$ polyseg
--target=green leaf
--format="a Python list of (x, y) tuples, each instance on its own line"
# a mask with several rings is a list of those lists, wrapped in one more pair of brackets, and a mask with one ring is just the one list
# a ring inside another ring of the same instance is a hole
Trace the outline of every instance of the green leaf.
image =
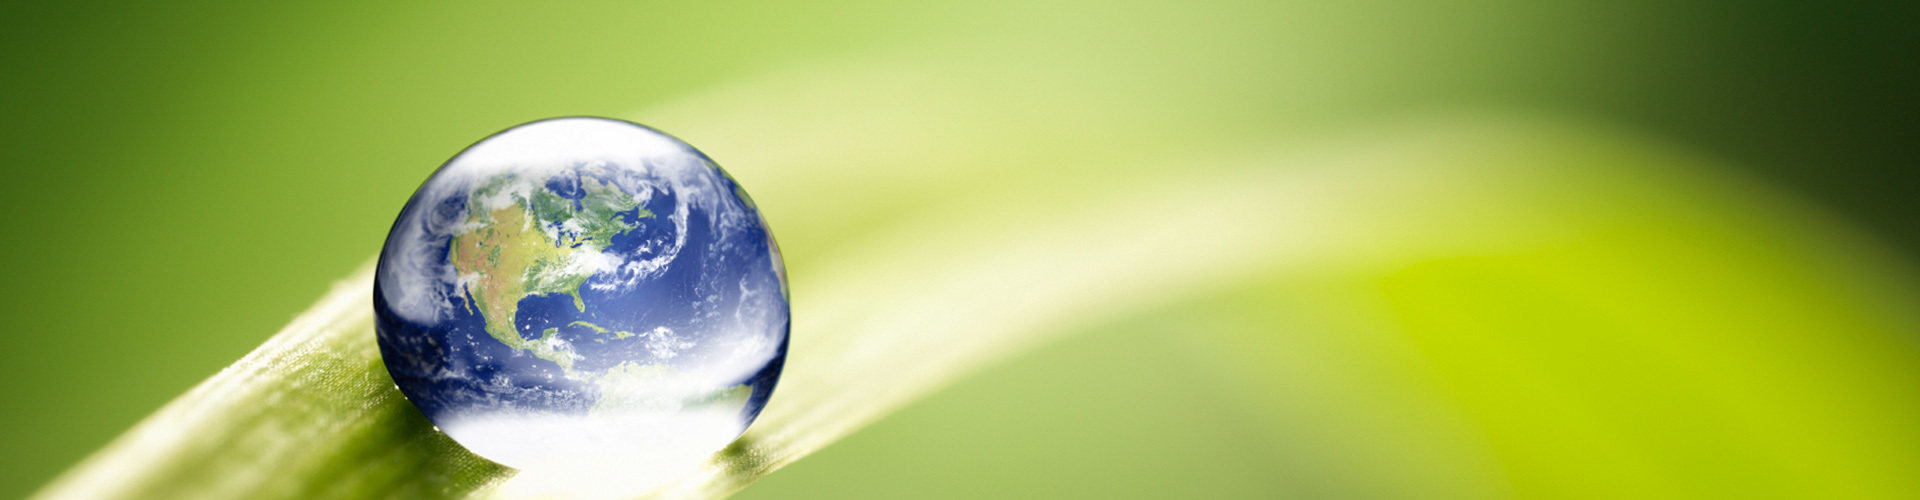
[[(976, 73), (977, 60), (996, 54), (937, 47), (929, 51), (749, 78), (628, 117), (673, 132), (721, 161), (750, 191), (782, 242), (791, 275), (794, 327), (789, 366), (760, 422), (711, 462), (649, 496), (714, 499), (731, 493), (983, 368), (1072, 332), (1162, 309), (1222, 333), (1259, 381), (1281, 386), (1330, 372), (1289, 372), (1289, 347), (1261, 323), (1283, 306), (1387, 304), (1351, 318), (1397, 325), (1443, 388), (1433, 390), (1482, 429), (1500, 476), (1484, 481), (1546, 496), (1583, 490), (1597, 469), (1622, 496), (1715, 491), (1688, 478), (1779, 477), (1815, 497), (1912, 497), (1914, 486), (1897, 474), (1916, 465), (1914, 357), (1911, 276), (1845, 230), (1696, 159), (1611, 133), (1539, 120), (1462, 115), (1373, 121), (1316, 133), (1247, 132), (1183, 110), (1175, 92), (1132, 80), (1081, 92), (1037, 92), (1034, 88), (1067, 88), (1121, 71), (1068, 67)], [(170, 404), (39, 492), (42, 498), (511, 498), (623, 492), (623, 485), (552, 484), (475, 458), (434, 430), (392, 386), (372, 342), (369, 273), (363, 267), (261, 348)], [(1697, 393), (1728, 394), (1725, 409), (1592, 425), (1592, 418), (1639, 418), (1644, 400), (1693, 411), (1678, 401)], [(1615, 373), (1633, 356), (1606, 357), (1607, 338), (1648, 342), (1664, 369)], [(1691, 441), (1721, 421), (1765, 431)], [(1767, 459), (1726, 460), (1710, 475), (1687, 470), (1734, 451)], [(1694, 392), (1648, 392), (1673, 380), (1699, 384)], [(1117, 110), (1109, 104), (1144, 95), (1159, 105)], [(1316, 291), (1370, 289), (1367, 301)], [(1459, 459), (1443, 449), (1409, 463)], [(1308, 285), (1328, 278), (1344, 284), (1324, 290)]]
[[(790, 251), (796, 321), (789, 368), (759, 423), (707, 465), (649, 495), (658, 498), (723, 497), (980, 368), (1062, 334), (1171, 304), (1264, 283), (1303, 283), (1344, 272), (1377, 277), (1388, 304), (1468, 405), (1483, 409), (1497, 443), (1542, 461), (1511, 465), (1552, 492), (1561, 465), (1633, 467), (1630, 457), (1565, 457), (1556, 451), (1639, 441), (1614, 435), (1568, 436), (1558, 445), (1510, 418), (1536, 414), (1547, 430), (1587, 414), (1544, 414), (1499, 405), (1517, 391), (1582, 395), (1581, 390), (1500, 386), (1507, 382), (1566, 380), (1604, 389), (1656, 388), (1661, 381), (1606, 379), (1612, 360), (1591, 357), (1608, 336), (1690, 343), (1657, 347), (1709, 369), (1740, 371), (1778, 388), (1756, 393), (1752, 382), (1721, 381), (1714, 394), (1760, 398), (1732, 412), (1781, 429), (1811, 429), (1910, 413), (1912, 350), (1862, 350), (1914, 329), (1910, 319), (1886, 315), (1886, 297), (1909, 292), (1854, 266), (1848, 243), (1807, 243), (1773, 224), (1795, 215), (1690, 159), (1603, 134), (1533, 121), (1460, 117), (1354, 131), (1310, 147), (1267, 147), (1113, 174), (1102, 179), (1029, 165), (992, 169), (992, 183), (966, 184), (977, 171), (952, 170), (941, 185), (882, 182), (890, 161), (849, 155), (838, 172), (810, 171), (804, 163), (752, 162), (732, 170), (753, 189)], [(437, 433), (394, 389), (379, 361), (370, 325), (370, 272), (363, 268), (255, 352), (169, 405), (41, 492), (44, 498), (193, 498), (542, 497), (624, 492), (619, 485), (552, 484), (478, 459)], [(839, 190), (891, 189), (918, 200), (878, 230), (834, 233), (831, 211), (804, 207), (834, 184)], [(1734, 439), (1763, 450), (1814, 446), (1830, 459), (1858, 452), (1912, 465), (1913, 456), (1857, 433), (1776, 434)], [(1716, 348), (1779, 349), (1809, 341), (1854, 362), (1796, 382), (1755, 362), (1796, 359), (1789, 350), (1758, 357), (1714, 355)], [(1888, 465), (1856, 461), (1859, 492), (1897, 486), (1869, 480)], [(1795, 322), (1777, 342), (1741, 336), (1787, 319)], [(1620, 491), (1657, 487), (1665, 481), (1626, 475)], [(1702, 453), (1723, 448), (1656, 440), (1650, 445)], [(1286, 352), (1260, 349), (1257, 327), (1246, 355), (1284, 357)], [(1820, 391), (1850, 384), (1864, 396), (1836, 398)], [(1830, 410), (1783, 414), (1794, 402), (1819, 403)], [(1622, 395), (1600, 405), (1628, 410), (1638, 396)], [(1538, 361), (1571, 375), (1540, 375)], [(1827, 329), (1830, 338), (1803, 338), (1807, 329)], [(1911, 433), (1890, 433), (1891, 443), (1910, 443)], [(1058, 176), (1087, 180), (1069, 185), (1048, 184)], [(1194, 317), (1235, 317), (1232, 308)], [(1829, 477), (1810, 467), (1807, 481)], [(1710, 323), (1744, 320), (1738, 329)]]

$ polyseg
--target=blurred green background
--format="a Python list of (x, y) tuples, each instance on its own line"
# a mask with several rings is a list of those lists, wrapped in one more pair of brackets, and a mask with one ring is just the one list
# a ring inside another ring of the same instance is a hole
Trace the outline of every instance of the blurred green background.
[[(1249, 280), (1111, 317), (971, 377), (743, 491), (743, 497), (1907, 497), (1920, 490), (1912, 257), (1920, 250), (1920, 7), (1910, 2), (48, 3), (0, 6), (0, 159), (11, 195), (0, 200), (12, 286), (0, 290), (10, 347), (0, 352), (0, 498), (23, 496), (261, 341), (371, 255), (409, 192), (439, 163), (479, 137), (523, 121), (560, 115), (605, 115), (641, 120), (700, 146), (741, 178), (788, 248), (796, 294), (838, 241), (884, 231), (925, 207), (1184, 175), (1184, 159), (1337, 138), (1365, 151), (1394, 122), (1447, 130), (1450, 116), (1515, 115), (1579, 124), (1626, 145), (1571, 147), (1545, 163), (1600, 156), (1624, 165), (1553, 222), (1598, 235), (1570, 247), (1448, 255), (1391, 265)], [(835, 154), (884, 154), (899, 195), (871, 186), (795, 190), (756, 177), (756, 146), (825, 137), (814, 161), (830, 166)]]

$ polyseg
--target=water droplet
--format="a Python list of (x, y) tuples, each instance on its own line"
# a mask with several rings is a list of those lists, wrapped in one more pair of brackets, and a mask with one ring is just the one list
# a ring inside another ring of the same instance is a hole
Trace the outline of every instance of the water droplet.
[(623, 479), (640, 470), (670, 471), (698, 463), (740, 435), (765, 406), (785, 360), (789, 312), (782, 263), (771, 233), (744, 190), (705, 155), (673, 137), (634, 123), (600, 118), (563, 118), (529, 123), (491, 136), (463, 151), (432, 174), (401, 210), (381, 252), (374, 293), (379, 348), (398, 387), (436, 426), (469, 450), (504, 465), (548, 475), (616, 468)]

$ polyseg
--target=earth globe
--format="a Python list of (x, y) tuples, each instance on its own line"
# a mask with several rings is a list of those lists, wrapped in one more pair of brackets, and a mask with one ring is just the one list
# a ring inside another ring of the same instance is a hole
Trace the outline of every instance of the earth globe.
[(467, 148), (432, 174), (404, 205), (381, 250), (373, 292), (377, 342), (387, 369), (402, 393), (445, 434), (479, 456), (525, 471), (658, 471), (669, 465), (698, 462), (738, 438), (766, 405), (785, 361), (790, 321), (784, 268), (776, 242), (752, 199), (733, 178), (702, 153), (678, 139), (639, 124), (604, 118), (561, 118), (528, 123), (493, 135)]

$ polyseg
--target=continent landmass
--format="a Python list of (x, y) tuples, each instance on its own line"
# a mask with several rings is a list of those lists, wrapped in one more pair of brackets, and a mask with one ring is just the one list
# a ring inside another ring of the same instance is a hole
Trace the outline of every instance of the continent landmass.
[[(461, 279), (463, 295), (471, 298), (471, 306), (483, 317), (487, 334), (506, 345), (555, 363), (571, 374), (574, 354), (557, 336), (557, 329), (546, 329), (539, 338), (527, 339), (513, 325), (519, 301), (530, 296), (560, 293), (571, 296), (577, 309), (586, 310), (578, 289), (597, 271), (594, 260), (613, 238), (636, 227), (622, 218), (622, 212), (635, 212), (639, 218), (654, 217), (633, 196), (590, 177), (580, 178), (581, 197), (578, 201), (557, 195), (539, 183), (522, 186), (527, 181), (511, 174), (503, 174), (485, 180), (469, 195), (467, 221), (454, 237), (448, 257)], [(511, 203), (493, 207), (501, 196), (510, 197)]]
[[(560, 328), (545, 328), (537, 338), (527, 339), (513, 325), (520, 300), (533, 296), (559, 293), (571, 296), (577, 309), (586, 311), (579, 289), (597, 270), (591, 261), (616, 237), (637, 227), (623, 219), (622, 212), (631, 212), (642, 218), (655, 217), (631, 195), (589, 177), (580, 179), (581, 198), (576, 201), (551, 192), (542, 182), (526, 186), (515, 175), (505, 174), (485, 180), (469, 197), (467, 221), (454, 237), (448, 257), (459, 275), (463, 296), (469, 297), (471, 307), (482, 316), (488, 335), (506, 345), (559, 365), (569, 377), (593, 381), (600, 385), (603, 396), (588, 413), (626, 412), (638, 410), (693, 407), (743, 409), (753, 391), (749, 384), (738, 384), (721, 390), (679, 394), (660, 385), (678, 374), (670, 365), (623, 363), (599, 375), (576, 373), (573, 369), (575, 354), (558, 336)], [(567, 325), (587, 328), (616, 340), (637, 337), (633, 331), (614, 330), (586, 321), (573, 321)], [(500, 196), (509, 196), (513, 202), (495, 207)], [(525, 187), (523, 194), (512, 189)]]

